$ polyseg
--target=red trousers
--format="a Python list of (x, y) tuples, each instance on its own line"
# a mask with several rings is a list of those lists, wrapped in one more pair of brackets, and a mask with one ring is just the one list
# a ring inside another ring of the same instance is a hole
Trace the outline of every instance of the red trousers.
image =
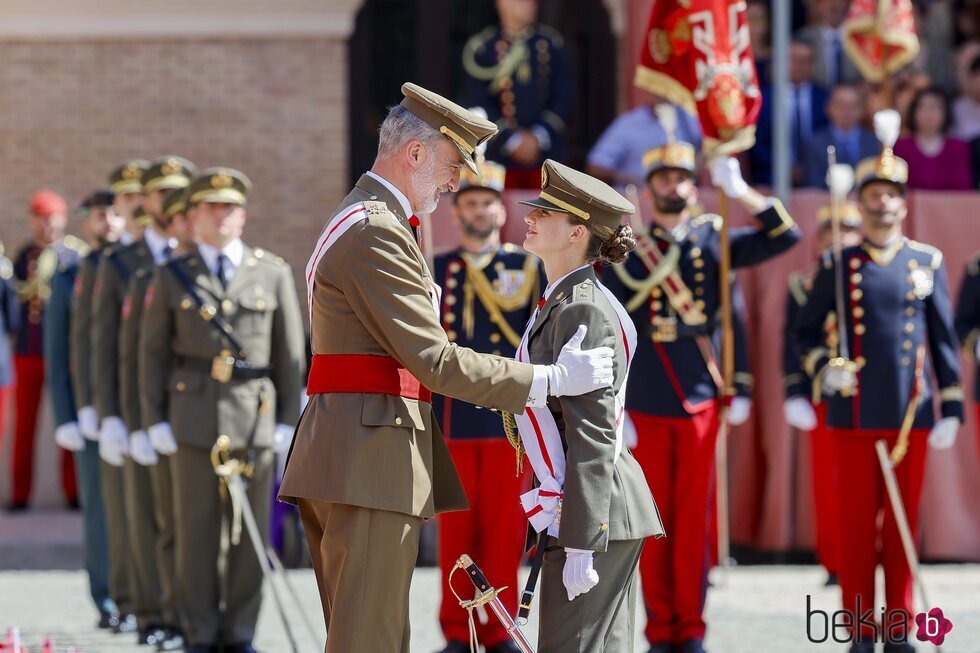
[(706, 627), (703, 617), (711, 544), (708, 539), (709, 525), (709, 501), (714, 475), (715, 447), (718, 426), (716, 406), (687, 418), (663, 418), (632, 411), (630, 415), (637, 430), (638, 444), (633, 453), (643, 469), (668, 535), (665, 539), (648, 542), (640, 558), (640, 572), (648, 621), (645, 632), (647, 641), (680, 643), (688, 639), (703, 639)]
[[(881, 616), (880, 604), (875, 603), (875, 571), (878, 564), (882, 565), (885, 578), (885, 605), (886, 611), (902, 609), (913, 616), (913, 583), (875, 449), (875, 441), (881, 438), (887, 439), (889, 451), (895, 446), (897, 435), (895, 430), (857, 430), (832, 429), (837, 438), (837, 454), (840, 490), (839, 495), (840, 533), (846, 534), (847, 554), (841, 556), (839, 572), (843, 609), (855, 613), (859, 596), (862, 612), (873, 610), (870, 620)], [(919, 504), (924, 474), (928, 430), (912, 430), (907, 455), (894, 470), (913, 537), (917, 540)], [(874, 635), (873, 629), (865, 626), (860, 634), (871, 639)], [(887, 619), (888, 626), (897, 620)]]
[[(11, 503), (27, 503), (31, 495), (33, 476), (35, 440), (38, 411), (44, 385), (44, 357), (32, 355), (14, 355), (15, 374), (16, 372), (14, 391), (15, 406), (14, 427), (14, 437), (11, 461), (11, 476), (12, 480)], [(60, 449), (62, 489), (66, 500), (72, 504), (77, 504), (77, 492), (74, 461), (71, 451)]]
[[(511, 615), (515, 615), (521, 588), (518, 584), (518, 570), (524, 547), (527, 522), (520, 505), (520, 495), (527, 485), (527, 473), (517, 477), (515, 451), (506, 439), (482, 439), (478, 440), (449, 440), (448, 445), (471, 506), (470, 510), (440, 514), (439, 521), (439, 559), (442, 578), (442, 600), (439, 618), (446, 640), (469, 642), (468, 616), (448, 587), (449, 572), (461, 554), (468, 553), (496, 588), (508, 587), (499, 597)], [(485, 626), (476, 620), (477, 632), (480, 643), (489, 648), (511, 639), (495, 616), (488, 610), (488, 622)], [(453, 586), (462, 599), (473, 599), (474, 588), (465, 575), (456, 573)]]
[(810, 433), (816, 540), (815, 550), (818, 560), (830, 574), (839, 574), (841, 550), (838, 499), (839, 484), (837, 464), (837, 435), (826, 427), (825, 404), (818, 404), (814, 407), (817, 417), (817, 426)]

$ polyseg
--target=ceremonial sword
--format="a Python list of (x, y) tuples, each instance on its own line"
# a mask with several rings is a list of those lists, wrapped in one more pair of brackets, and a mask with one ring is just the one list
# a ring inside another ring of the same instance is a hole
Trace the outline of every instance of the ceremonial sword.
[[(478, 607), (486, 605), (492, 610), (504, 627), (521, 653), (535, 653), (534, 649), (528, 641), (513, 618), (509, 613), (499, 598), (498, 593), (507, 588), (496, 589), (491, 586), (482, 572), (468, 554), (462, 554), (450, 572), (449, 581), (450, 588), (459, 600), (460, 605), (470, 613), (470, 626), (471, 650), (476, 651), (475, 626), (473, 622), (472, 610)], [(467, 576), (476, 588), (477, 597), (470, 601), (465, 601), (461, 599), (452, 587), (451, 580), (454, 573), (460, 569), (465, 571)]]

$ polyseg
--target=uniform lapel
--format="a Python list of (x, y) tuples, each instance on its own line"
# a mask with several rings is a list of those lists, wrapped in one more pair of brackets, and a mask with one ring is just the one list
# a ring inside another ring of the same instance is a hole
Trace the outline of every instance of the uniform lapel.
[(395, 215), (405, 228), (411, 230), (408, 220), (410, 216), (404, 214), (404, 210), (401, 204), (395, 196), (381, 183), (369, 175), (363, 174), (355, 186), (367, 195), (366, 201), (377, 201), (384, 202), (387, 206), (388, 210)]
[(232, 297), (247, 285), (251, 270), (253, 269), (256, 260), (253, 254), (253, 249), (244, 244), (242, 263), (235, 273), (225, 292), (228, 297)]
[(195, 249), (188, 259), (186, 264), (191, 270), (193, 280), (196, 286), (204, 290), (218, 301), (224, 297), (225, 292), (220, 283), (214, 276), (206, 264), (198, 249)]
[(546, 302), (543, 308), (539, 311), (528, 337), (529, 342), (547, 321), (551, 311), (569, 296), (576, 285), (586, 280), (595, 278), (593, 269), (590, 267), (584, 267), (574, 272), (562, 280), (553, 290)]

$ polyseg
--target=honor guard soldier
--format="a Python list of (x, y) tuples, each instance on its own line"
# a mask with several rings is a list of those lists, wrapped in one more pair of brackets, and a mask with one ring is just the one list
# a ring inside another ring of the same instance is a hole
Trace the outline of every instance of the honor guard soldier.
[[(30, 203), (30, 226), (33, 240), (20, 250), (14, 261), (14, 275), (21, 304), (22, 321), (14, 346), (15, 387), (14, 436), (11, 452), (11, 491), (9, 509), (18, 512), (27, 508), (32, 488), (37, 417), (44, 381), (43, 336), (45, 311), (50, 295), (50, 280), (58, 269), (77, 260), (84, 244), (73, 236), (65, 236), (68, 210), (63, 197), (51, 191), (41, 190), (32, 195)], [(61, 451), (61, 484), (66, 503), (73, 508), (78, 506), (74, 462), (69, 451)]]
[(552, 28), (536, 23), (538, 4), (537, 0), (495, 0), (501, 25), (490, 27), (470, 38), (463, 50), (464, 85), (463, 96), (465, 105), (482, 107), (500, 130), (497, 138), (488, 145), (488, 159), (504, 163), (507, 169), (507, 188), (538, 188), (539, 169), (544, 158), (561, 159), (566, 156), (566, 123), (571, 112), (572, 98), (571, 76), (562, 36)]
[[(12, 386), (14, 379), (13, 343), (20, 328), (20, 299), (18, 294), (13, 262), (7, 257), (4, 245), (0, 241), (0, 424), (6, 425), (11, 404)], [(0, 437), (0, 445), (2, 445), (2, 437)]]
[[(130, 244), (108, 250), (101, 259), (96, 276), (92, 322), (92, 367), (98, 378), (93, 390), (93, 399), (100, 422), (100, 456), (110, 465), (122, 468), (122, 487), (126, 529), (126, 556), (129, 561), (129, 581), (134, 610), (138, 623), (138, 639), (141, 644), (157, 644), (165, 637), (161, 600), (163, 592), (157, 561), (157, 531), (150, 475), (146, 465), (155, 464), (157, 457), (146, 432), (135, 427), (139, 422), (137, 399), (134, 387), (124, 387), (121, 377), (123, 363), (135, 364), (135, 360), (122, 360), (120, 346), (121, 326), (131, 308), (125, 305), (126, 292), (131, 279), (141, 270), (149, 269), (168, 258), (171, 248), (165, 231), (151, 219), (139, 217), (142, 207), (136, 207), (133, 218), (143, 226), (142, 236)], [(142, 201), (159, 207), (162, 194), (179, 183), (185, 184), (194, 167), (188, 162), (172, 156), (144, 167), (133, 182), (141, 188)], [(152, 184), (147, 191), (145, 182)], [(124, 167), (123, 176), (130, 170)]]
[(417, 242), (418, 214), (432, 213), (443, 190), (458, 190), (460, 169), (465, 165), (475, 171), (476, 148), (496, 133), (496, 125), (430, 91), (406, 82), (401, 88), (405, 99), (391, 110), (381, 125), (377, 160), (329, 219), (306, 269), (313, 355), (308, 384), (309, 403), (298, 426), (279, 497), (298, 504), (315, 569), (328, 633), (327, 653), (407, 653), (410, 645), (409, 588), (417, 555), (422, 520), (443, 512), (467, 508), (466, 496), (430, 405), (432, 392), (492, 408), (522, 413), (526, 405), (544, 405), (549, 395), (581, 394), (612, 383), (610, 350), (583, 350), (574, 342), (563, 348), (555, 366), (533, 366), (467, 349), (450, 342), (440, 320), (438, 291)]
[[(711, 489), (714, 469), (720, 377), (713, 342), (718, 326), (720, 284), (731, 282), (719, 278), (721, 217), (708, 213), (692, 219), (689, 207), (696, 199), (694, 147), (674, 140), (646, 154), (648, 188), (654, 200), (653, 223), (626, 264), (606, 270), (603, 281), (623, 301), (641, 335), (625, 403), (637, 434), (634, 452), (646, 475), (671, 537), (645, 548), (640, 567), (648, 618), (645, 635), (656, 653), (701, 653), (706, 628), (702, 613), (709, 552), (713, 547), (708, 540)], [(722, 158), (710, 162), (713, 183), (755, 216), (760, 226), (731, 230), (730, 253), (732, 269), (757, 265), (791, 248), (801, 236), (778, 199), (767, 199), (746, 185), (734, 159)], [(730, 411), (743, 421), (748, 415), (746, 398)]]
[(85, 549), (84, 565), (88, 576), (90, 594), (100, 615), (99, 628), (109, 628), (119, 624), (118, 609), (109, 592), (106, 527), (100, 475), (100, 459), (94, 430), (82, 431), (75, 404), (74, 391), (76, 371), (72, 363), (73, 303), (79, 299), (73, 292), (80, 282), (79, 270), (109, 242), (115, 242), (124, 229), (126, 221), (112, 210), (114, 196), (111, 191), (101, 190), (91, 194), (81, 204), (79, 211), (83, 219), (82, 230), (91, 248), (79, 261), (63, 265), (51, 279), (51, 295), (46, 316), (44, 339), (45, 374), (54, 414), (55, 439), (59, 446), (74, 453), (82, 518)]
[[(796, 324), (804, 370), (812, 381), (814, 396), (825, 395), (827, 434), (836, 438), (841, 533), (846, 535), (846, 548), (839, 569), (843, 608), (851, 614), (853, 653), (872, 653), (876, 640), (886, 639), (884, 650), (889, 653), (911, 653), (913, 581), (894, 513), (888, 502), (874, 442), (886, 440), (907, 518), (915, 541), (927, 447), (951, 448), (963, 418), (963, 391), (960, 385), (958, 351), (943, 255), (938, 249), (903, 237), (901, 225), (907, 213), (907, 164), (887, 147), (881, 155), (863, 160), (856, 169), (858, 205), (862, 215), (863, 242), (841, 250), (842, 273), (837, 273), (832, 252), (824, 252), (820, 267)], [(879, 561), (884, 569), (885, 584), (883, 638), (873, 623), (861, 618), (862, 613), (882, 614), (875, 600), (875, 571)], [(839, 342), (837, 356), (831, 357), (825, 326), (839, 293), (847, 308), (837, 319)], [(937, 382), (943, 419), (934, 423), (933, 376)], [(907, 616), (896, 622), (895, 612), (903, 610)], [(878, 515), (883, 509), (885, 517), (879, 529)]]
[(176, 529), (176, 580), (177, 602), (191, 653), (254, 653), (252, 643), (262, 597), (263, 572), (255, 548), (265, 551), (265, 542), (251, 542), (214, 463), (218, 457), (247, 483), (247, 500), (256, 523), (262, 528), (268, 521), (276, 451), (288, 447), (299, 412), (303, 342), (302, 317), (290, 266), (281, 258), (265, 250), (247, 246), (241, 238), (246, 216), (246, 197), (251, 184), (242, 172), (228, 168), (211, 168), (200, 173), (186, 189), (186, 212), (199, 246), (157, 269), (145, 296), (139, 344), (139, 380), (142, 419), (154, 443), (168, 442)]
[[(441, 320), (450, 341), (479, 351), (512, 358), (543, 287), (539, 259), (510, 244), (501, 245), (500, 232), (508, 216), (502, 200), (505, 167), (489, 161), (480, 161), (475, 175), (468, 167), (461, 171), (459, 189), (453, 198), (453, 213), (461, 234), (461, 244), (456, 250), (434, 257), (434, 280), (442, 287)], [(465, 402), (435, 394), (432, 408), (448, 445), (471, 507), (469, 511), (442, 514), (439, 531), (439, 559), (444, 581), (439, 621), (448, 644), (443, 653), (469, 652), (469, 629), (466, 611), (461, 610), (448, 586), (448, 575), (461, 553), (469, 553), (494, 582), (515, 588), (526, 526), (518, 504), (525, 476), (508, 470), (514, 460), (514, 451), (505, 434), (500, 415)], [(515, 650), (509, 634), (496, 619), (478, 628), (478, 639), (491, 653)], [(508, 592), (500, 597), (510, 612), (516, 614), (517, 592)]]
[[(795, 323), (800, 310), (805, 304), (819, 266), (819, 256), (830, 248), (833, 239), (832, 206), (823, 206), (817, 212), (817, 263), (808, 270), (795, 271), (789, 276), (784, 329), (783, 355), (784, 415), (788, 424), (802, 433), (809, 432), (813, 481), (814, 513), (816, 532), (815, 548), (817, 559), (828, 572), (827, 585), (837, 585), (841, 551), (837, 495), (838, 487), (835, 439), (826, 433), (825, 406), (821, 396), (813, 397), (811, 385), (802, 367), (799, 348), (796, 338)], [(847, 202), (841, 209), (840, 223), (841, 245), (847, 247), (859, 244), (861, 217), (857, 204)], [(832, 316), (827, 322), (826, 337), (828, 350), (836, 357), (837, 337), (835, 324)]]
[(977, 365), (974, 377), (974, 399), (977, 416), (977, 422), (980, 423), (980, 253), (976, 253), (968, 263), (959, 294), (955, 323), (956, 329), (961, 342), (964, 355), (968, 360), (972, 358)]

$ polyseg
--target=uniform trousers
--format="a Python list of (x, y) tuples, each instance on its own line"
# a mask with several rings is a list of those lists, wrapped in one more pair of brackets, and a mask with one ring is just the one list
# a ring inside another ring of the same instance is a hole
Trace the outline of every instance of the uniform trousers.
[(817, 418), (817, 425), (810, 433), (816, 543), (815, 549), (818, 560), (830, 574), (839, 574), (841, 552), (839, 507), (839, 484), (837, 458), (837, 437), (826, 428), (825, 404), (818, 404), (814, 407)]
[[(890, 452), (897, 440), (897, 430), (865, 430), (829, 429), (837, 438), (839, 483), (840, 532), (847, 537), (847, 554), (842, 556), (839, 574), (843, 608), (855, 615), (860, 596), (861, 613), (872, 609), (871, 619), (881, 615), (880, 606), (875, 603), (875, 571), (878, 564), (882, 565), (885, 578), (885, 611), (904, 610), (909, 614), (909, 627), (913, 628), (913, 583), (875, 449), (875, 441), (884, 437)], [(914, 542), (918, 531), (918, 515), (925, 465), (928, 430), (912, 430), (906, 456), (894, 469)], [(867, 638), (875, 636), (872, 628), (863, 625), (860, 635)], [(888, 620), (886, 626), (891, 626), (896, 621)]]
[(161, 593), (160, 608), (163, 625), (174, 627), (179, 626), (179, 611), (176, 604), (176, 560), (173, 491), (170, 456), (160, 456), (158, 464), (149, 468), (153, 496), (156, 527), (156, 559), (160, 582)]
[(127, 534), (129, 574), (133, 603), (133, 611), (141, 628), (162, 625), (161, 604), (162, 591), (157, 559), (157, 528), (150, 468), (139, 464), (128, 457), (124, 460), (123, 472), (126, 518), (128, 529)]
[(104, 508), (101, 491), (99, 446), (96, 441), (86, 440), (84, 449), (74, 453), (78, 479), (79, 498), (82, 514), (84, 542), (84, 565), (88, 578), (91, 598), (100, 612), (113, 613), (117, 608), (109, 593), (107, 540)]
[[(34, 455), (38, 412), (44, 385), (44, 361), (41, 355), (15, 355), (14, 364), (16, 373), (14, 389), (15, 412), (14, 419), (14, 437), (11, 461), (11, 476), (12, 482), (11, 503), (29, 503), (32, 488), (34, 465)], [(68, 504), (77, 504), (78, 500), (76, 473), (73, 456), (70, 451), (59, 449), (62, 492)]]
[(327, 632), (326, 653), (410, 653), (409, 593), (418, 552), (422, 519), (408, 514), (316, 500), (299, 499), (298, 504), (306, 535), (319, 590)]
[[(518, 573), (527, 527), (527, 521), (520, 507), (520, 493), (528, 482), (526, 474), (517, 476), (515, 450), (505, 438), (491, 439), (451, 439), (447, 443), (470, 504), (470, 510), (445, 513), (439, 516), (439, 562), (442, 579), (442, 600), (439, 617), (444, 636), (449, 641), (469, 642), (468, 615), (460, 606), (448, 585), (449, 572), (461, 554), (468, 553), (495, 587), (509, 587), (500, 597), (508, 612), (516, 614), (519, 592)], [(497, 618), (490, 617), (487, 624), (476, 623), (479, 642), (488, 648), (511, 639)], [(467, 579), (454, 587), (461, 597), (472, 598), (472, 586)]]
[(104, 509), (106, 533), (108, 539), (109, 591), (121, 614), (130, 614), (134, 611), (130, 573), (127, 516), (122, 467), (110, 465), (104, 461), (100, 461), (100, 471), (101, 491)]
[(659, 417), (636, 411), (629, 412), (637, 431), (638, 443), (632, 453), (643, 469), (652, 493), (656, 499), (667, 537), (644, 548), (639, 564), (648, 622), (645, 631), (648, 642), (682, 642), (689, 639), (703, 639), (706, 629), (703, 614), (711, 547), (708, 537), (709, 525), (709, 502), (714, 475), (715, 447), (718, 425), (716, 407), (713, 402), (706, 409), (686, 418)]

